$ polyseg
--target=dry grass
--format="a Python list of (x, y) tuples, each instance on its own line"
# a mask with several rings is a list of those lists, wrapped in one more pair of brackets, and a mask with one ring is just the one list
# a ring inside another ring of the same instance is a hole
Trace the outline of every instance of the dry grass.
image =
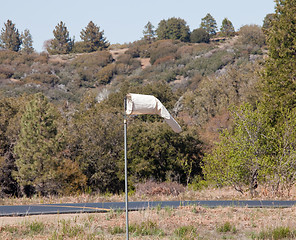
[[(255, 208), (221, 207), (213, 209), (197, 206), (188, 206), (175, 209), (167, 207), (163, 209), (159, 207), (130, 213), (130, 239), (296, 239), (296, 207), (271, 209), (272, 208)], [(48, 239), (52, 240), (65, 239), (125, 239), (125, 213), (121, 211), (111, 211), (106, 213), (49, 215), (18, 217), (0, 217), (0, 239)], [(177, 185), (159, 185), (150, 183), (139, 188), (138, 192), (129, 197), (130, 201), (183, 200), (241, 200), (250, 199), (248, 194), (243, 195), (230, 188), (217, 189), (212, 188), (196, 191), (181, 188)], [(124, 201), (124, 195), (94, 195), (84, 194), (79, 196), (65, 197), (51, 197), (43, 198), (39, 197), (18, 199), (2, 199), (2, 204), (23, 204), (81, 202), (95, 202)], [(257, 199), (276, 199), (263, 188), (258, 190)], [(293, 188), (290, 197), (280, 197), (287, 200), (295, 200), (296, 194), (295, 188)]]
[[(135, 212), (130, 212), (130, 239), (269, 239), (261, 237), (264, 232), (267, 233), (278, 227), (283, 227), (289, 230), (291, 234), (295, 234), (295, 230), (296, 208), (274, 209), (259, 209), (237, 208), (232, 207), (211, 209), (195, 206), (189, 206), (176, 209), (164, 208), (166, 209), (152, 209)], [(58, 215), (45, 216), (9, 217), (0, 218), (0, 239), (98, 239), (125, 239), (125, 212), (112, 212), (102, 214)]]
[[(258, 187), (256, 197), (251, 198), (248, 192), (242, 194), (230, 187), (216, 188), (211, 187), (195, 191), (191, 189), (185, 188), (177, 184), (168, 184), (166, 183), (158, 184), (150, 182), (145, 185), (141, 185), (137, 186), (137, 191), (129, 196), (129, 201), (174, 201), (197, 200), (296, 200), (296, 186), (293, 187), (289, 196), (285, 195), (275, 195), (265, 187)], [(35, 196), (31, 198), (0, 198), (0, 205), (16, 205), (39, 204), (69, 203), (103, 202), (122, 202), (126, 199), (124, 193), (119, 195), (113, 194), (80, 194), (76, 196), (49, 196), (45, 197)]]

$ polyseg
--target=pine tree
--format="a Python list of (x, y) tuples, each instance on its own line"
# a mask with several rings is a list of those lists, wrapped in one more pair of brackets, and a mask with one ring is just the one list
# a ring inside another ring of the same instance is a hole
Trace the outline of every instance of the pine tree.
[(51, 54), (67, 54), (71, 51), (74, 44), (74, 40), (71, 40), (70, 36), (69, 38), (69, 32), (67, 29), (67, 28), (63, 22), (61, 21), (55, 28), (53, 31), (54, 38), (51, 42), (49, 48), (48, 46), (47, 51)]
[(91, 21), (90, 21), (86, 27), (86, 28), (81, 31), (80, 36), (84, 43), (84, 51), (87, 52), (91, 52), (103, 49), (108, 47), (110, 45), (109, 44), (104, 36), (104, 31), (100, 31), (100, 28)]
[(144, 39), (150, 42), (152, 40), (155, 38), (155, 32), (154, 27), (150, 21), (148, 21), (148, 22), (144, 27), (143, 36), (144, 34)]
[(216, 20), (211, 16), (212, 15), (208, 13), (204, 18), (203, 17), (200, 25), (200, 27), (205, 29), (210, 35), (210, 36), (214, 36), (216, 34), (217, 26)]
[(296, 8), (296, 4), (295, 0), (276, 0), (276, 11), (271, 22), (271, 26), (266, 30), (268, 49), (268, 57), (263, 74), (263, 89), (265, 101), (269, 109), (278, 109), (282, 107), (286, 107), (290, 109), (296, 107), (296, 99), (295, 95), (296, 91), (296, 14), (295, 16)]
[(21, 128), (19, 138), (15, 148), (15, 152), (17, 155), (16, 163), (18, 170), (15, 174), (16, 179), (23, 188), (29, 185), (34, 187), (41, 194), (46, 194), (54, 186), (50, 186), (56, 177), (56, 172), (59, 165), (57, 154), (60, 149), (60, 142), (57, 123), (58, 117), (57, 113), (45, 97), (41, 94), (36, 94), (32, 100), (28, 102), (25, 108), (25, 111), (21, 118)]
[(222, 36), (228, 37), (233, 36), (234, 36), (235, 32), (232, 22), (226, 18), (224, 18), (222, 22), (222, 25), (220, 29)]
[(16, 29), (15, 24), (13, 24), (11, 20), (6, 20), (8, 21), (4, 24), (6, 28), (2, 28), (0, 38), (0, 46), (6, 49), (13, 51), (18, 52), (22, 43), (20, 34), (19, 33), (18, 29)]
[(168, 39), (179, 40), (183, 42), (188, 42), (190, 39), (190, 30), (185, 20), (178, 18), (172, 17), (174, 18), (170, 18), (167, 20), (161, 20), (156, 31), (159, 40), (160, 39)]
[(23, 33), (21, 35), (22, 43), (22, 47), (21, 51), (25, 53), (29, 54), (34, 52), (32, 36), (30, 33), (31, 32), (27, 29), (25, 29)]

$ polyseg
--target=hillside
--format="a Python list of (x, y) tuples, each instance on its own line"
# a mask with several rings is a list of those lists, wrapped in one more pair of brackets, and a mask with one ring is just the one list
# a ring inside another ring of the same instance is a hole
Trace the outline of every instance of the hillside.
[[(231, 119), (228, 107), (246, 102), (255, 103), (258, 98), (257, 86), (260, 63), (264, 58), (265, 47), (247, 35), (239, 35), (229, 38), (212, 39), (211, 43), (187, 43), (175, 40), (138, 41), (122, 46), (111, 46), (107, 49), (88, 53), (76, 53), (60, 55), (18, 53), (5, 50), (0, 51), (0, 99), (2, 142), (0, 161), (4, 161), (0, 168), (3, 173), (0, 182), (3, 195), (29, 195), (36, 192), (57, 194), (58, 193), (68, 194), (78, 191), (120, 192), (123, 186), (122, 163), (122, 143), (123, 139), (121, 122), (123, 109), (123, 98), (128, 92), (132, 92), (155, 95), (163, 103), (182, 125), (183, 133), (179, 135), (174, 134), (158, 118), (150, 116), (130, 118), (129, 133), (130, 184), (135, 187), (138, 182), (153, 180), (158, 182), (167, 181), (176, 181), (182, 184), (199, 181), (201, 173), (201, 164), (203, 153), (210, 151), (220, 132), (226, 128), (231, 128)], [(47, 169), (52, 169), (49, 182), (45, 184), (42, 179), (49, 173), (34, 171), (35, 165), (27, 169), (33, 160), (45, 164)], [(41, 162), (39, 154), (40, 149), (48, 149)], [(20, 188), (19, 184), (29, 183), (28, 188)], [(37, 134), (41, 127), (45, 137)], [(42, 126), (41, 118), (49, 122)], [(35, 145), (30, 139), (36, 139)], [(250, 26), (250, 34), (254, 27)]]

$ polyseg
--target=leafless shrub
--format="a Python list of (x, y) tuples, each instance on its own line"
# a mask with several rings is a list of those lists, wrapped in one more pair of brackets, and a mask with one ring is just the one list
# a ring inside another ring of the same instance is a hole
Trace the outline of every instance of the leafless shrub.
[(185, 191), (185, 187), (182, 185), (176, 182), (165, 182), (159, 183), (152, 181), (148, 181), (144, 183), (140, 183), (136, 184), (136, 190), (137, 194), (152, 196), (155, 195), (172, 195), (176, 196)]

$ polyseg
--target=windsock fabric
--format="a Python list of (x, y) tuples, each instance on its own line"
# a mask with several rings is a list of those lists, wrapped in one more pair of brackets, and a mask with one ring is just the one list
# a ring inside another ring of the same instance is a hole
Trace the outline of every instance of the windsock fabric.
[(163, 105), (157, 98), (151, 95), (136, 94), (130, 93), (128, 95), (127, 93), (126, 108), (126, 114), (129, 115), (153, 114), (156, 114), (164, 118), (166, 122), (176, 133), (180, 133), (182, 130), (180, 126)]

